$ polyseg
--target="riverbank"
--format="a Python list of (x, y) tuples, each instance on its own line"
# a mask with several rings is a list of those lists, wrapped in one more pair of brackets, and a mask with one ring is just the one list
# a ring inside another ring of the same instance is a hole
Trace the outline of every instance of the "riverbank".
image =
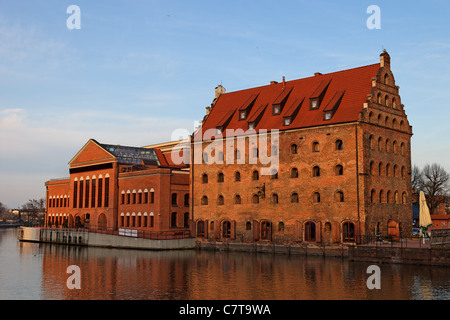
[(375, 245), (377, 246), (351, 244), (347, 245), (336, 245), (324, 246), (313, 244), (275, 244), (267, 242), (244, 243), (223, 242), (211, 241), (197, 241), (196, 249), (203, 250), (238, 252), (275, 254), (334, 257), (338, 257), (347, 259), (351, 261), (362, 261), (376, 263), (384, 263), (407, 264), (437, 266), (450, 266), (450, 250), (447, 248), (432, 248), (428, 245), (427, 247), (418, 247), (387, 246)]

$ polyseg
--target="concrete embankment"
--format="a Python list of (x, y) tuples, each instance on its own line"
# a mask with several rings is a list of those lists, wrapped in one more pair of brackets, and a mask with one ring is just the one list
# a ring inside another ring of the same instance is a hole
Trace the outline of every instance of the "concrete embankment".
[(62, 244), (69, 245), (112, 248), (134, 249), (157, 250), (193, 249), (194, 249), (196, 244), (195, 238), (174, 239), (156, 240), (107, 234), (89, 232), (82, 230), (73, 230), (67, 229), (57, 230), (53, 229), (32, 228), (20, 227), (18, 237), (20, 241)]

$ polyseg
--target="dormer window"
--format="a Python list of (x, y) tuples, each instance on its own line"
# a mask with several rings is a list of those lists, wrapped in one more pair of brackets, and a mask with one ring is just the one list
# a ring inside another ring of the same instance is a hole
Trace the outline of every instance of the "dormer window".
[(313, 109), (317, 109), (319, 105), (318, 102), (318, 100), (316, 99), (311, 99), (310, 102), (310, 108)]
[(245, 120), (247, 116), (247, 115), (246, 111), (241, 111), (240, 114), (240, 120)]
[(330, 120), (332, 115), (331, 112), (325, 112), (324, 115), (324, 120)]
[(289, 126), (291, 123), (291, 119), (289, 116), (288, 118), (284, 118), (284, 126)]
[(250, 122), (249, 124), (248, 122), (248, 130), (254, 130), (255, 128), (255, 123), (254, 122)]
[(274, 105), (273, 108), (273, 115), (279, 115), (281, 110), (280, 105)]
[(222, 133), (222, 128), (218, 127), (220, 128), (216, 128), (216, 135), (221, 135)]

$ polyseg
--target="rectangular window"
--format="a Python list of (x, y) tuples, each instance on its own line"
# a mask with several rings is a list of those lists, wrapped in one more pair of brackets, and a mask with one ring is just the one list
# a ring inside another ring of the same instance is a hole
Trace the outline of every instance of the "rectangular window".
[(103, 185), (103, 179), (99, 178), (101, 179), (98, 179), (98, 184), (97, 203), (97, 207), (102, 207), (102, 201)]
[(80, 181), (79, 186), (79, 208), (83, 208), (83, 203), (84, 187), (84, 181)]
[(154, 192), (151, 192), (150, 195), (150, 203), (154, 203)]
[(108, 207), (109, 205), (109, 178), (105, 178), (105, 194), (104, 203), (104, 207)]
[(144, 195), (144, 203), (147, 204), (148, 202), (148, 192), (145, 192)]
[(77, 208), (78, 188), (78, 181), (74, 181), (73, 199), (73, 208)]
[(85, 189), (85, 208), (89, 208), (90, 191), (90, 181), (88, 180), (86, 180)]
[(96, 200), (95, 195), (96, 197), (96, 180), (94, 179), (92, 180), (92, 184), (91, 201), (91, 207), (94, 208), (95, 206)]
[(177, 206), (177, 195), (178, 194), (174, 193), (172, 195), (172, 206)]

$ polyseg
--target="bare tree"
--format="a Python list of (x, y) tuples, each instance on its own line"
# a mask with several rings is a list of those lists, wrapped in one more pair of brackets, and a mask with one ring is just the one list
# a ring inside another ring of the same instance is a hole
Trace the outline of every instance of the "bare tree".
[(430, 165), (426, 164), (422, 171), (422, 177), (423, 181), (421, 184), (421, 190), (423, 190), (426, 196), (428, 205), (430, 208), (430, 214), (433, 214), (438, 205), (447, 194), (449, 190), (450, 176), (443, 167), (438, 164), (434, 163)]
[(4, 216), (5, 218), (8, 210), (8, 209), (6, 205), (4, 205), (1, 201), (0, 203), (0, 220), (4, 218)]
[(39, 217), (38, 216), (39, 213), (43, 213), (45, 210), (45, 199), (42, 198), (38, 200), (34, 199), (30, 200), (21, 207), (21, 211), (28, 214), (28, 221), (30, 218), (34, 220)]
[(423, 178), (422, 173), (418, 166), (416, 165), (415, 164), (412, 168), (411, 175), (411, 179), (412, 187), (418, 194), (420, 190), (421, 190), (423, 182)]

